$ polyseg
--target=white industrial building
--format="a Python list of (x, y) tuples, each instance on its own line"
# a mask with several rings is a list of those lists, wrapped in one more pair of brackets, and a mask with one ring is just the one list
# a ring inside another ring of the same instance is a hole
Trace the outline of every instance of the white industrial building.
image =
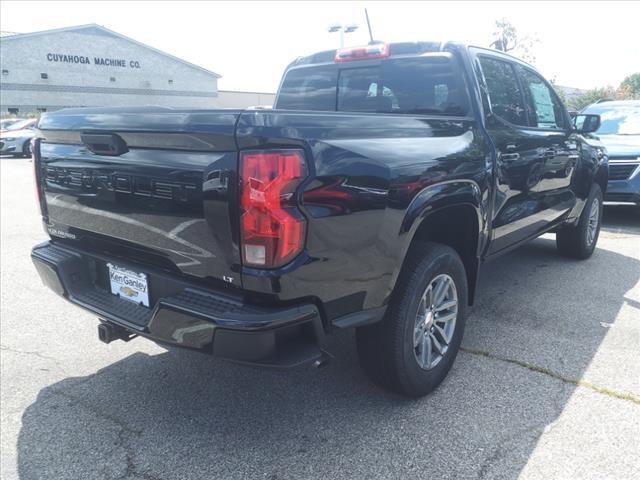
[(96, 106), (132, 106), (155, 105), (183, 108), (242, 108), (259, 105), (272, 105), (274, 94), (251, 92), (218, 91), (217, 83), (220, 75), (98, 25), (92, 24), (31, 33), (2, 36), (0, 40), (0, 113), (17, 115), (54, 110), (67, 107)]

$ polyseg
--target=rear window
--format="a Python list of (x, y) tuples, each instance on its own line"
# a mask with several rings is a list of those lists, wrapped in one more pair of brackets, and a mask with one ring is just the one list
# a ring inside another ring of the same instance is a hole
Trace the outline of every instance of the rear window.
[(357, 112), (409, 114), (465, 115), (468, 111), (468, 103), (465, 86), (456, 64), (450, 56), (443, 56), (407, 58), (385, 60), (374, 66), (358, 66), (356, 61), (346, 66), (330, 65), (294, 69), (287, 73), (281, 87), (276, 108), (287, 109)]
[(305, 68), (289, 71), (286, 76), (280, 89), (276, 108), (292, 109), (297, 110), (335, 110), (336, 104), (336, 98), (337, 70), (324, 67), (313, 67), (311, 68)]

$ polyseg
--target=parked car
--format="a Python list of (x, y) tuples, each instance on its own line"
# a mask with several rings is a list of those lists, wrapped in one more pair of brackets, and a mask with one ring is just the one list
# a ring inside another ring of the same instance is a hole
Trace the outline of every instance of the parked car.
[(7, 131), (14, 131), (34, 127), (37, 123), (37, 118), (30, 118), (28, 119), (7, 119), (3, 120), (3, 124), (0, 133), (4, 133)]
[(31, 156), (31, 141), (35, 136), (35, 127), (37, 123), (37, 119), (27, 119), (9, 125), (0, 135), (0, 155), (10, 154), (16, 156)]
[(183, 110), (164, 108), (99, 108), (63, 110), (43, 115), (34, 145), (36, 182), (44, 225), (51, 238), (31, 251), (33, 260), (44, 283), (67, 300), (99, 316), (99, 338), (105, 342), (142, 336), (160, 343), (186, 347), (231, 360), (272, 367), (286, 367), (326, 361), (326, 336), (339, 329), (354, 328), (362, 367), (376, 383), (411, 397), (431, 392), (445, 378), (461, 345), (467, 307), (474, 300), (481, 264), (544, 233), (556, 232), (557, 246), (563, 255), (586, 260), (594, 251), (600, 230), (602, 196), (607, 186), (607, 163), (583, 138), (599, 126), (599, 116), (577, 116), (578, 129), (548, 82), (531, 66), (504, 53), (455, 43), (389, 43), (322, 52), (294, 61), (285, 71), (273, 110)]
[(626, 100), (622, 101), (605, 101), (594, 104), (584, 109), (583, 113), (601, 115), (601, 126), (595, 133), (607, 150), (609, 159), (609, 180), (605, 197), (606, 201), (640, 204), (640, 100)]
[(22, 120), (23, 119), (12, 118), (9, 118), (5, 119), (1, 119), (0, 122), (0, 133), (1, 133), (9, 126), (17, 122)]

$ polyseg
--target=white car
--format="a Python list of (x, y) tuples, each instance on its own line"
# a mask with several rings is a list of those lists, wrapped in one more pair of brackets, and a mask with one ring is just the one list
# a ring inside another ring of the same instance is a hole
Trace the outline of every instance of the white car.
[(23, 119), (7, 118), (9, 119), (4, 119), (0, 120), (0, 132), (4, 130), (11, 125), (18, 122), (22, 120)]
[(30, 119), (12, 124), (0, 134), (0, 155), (31, 156), (31, 140), (35, 135), (35, 127), (37, 123), (37, 119)]

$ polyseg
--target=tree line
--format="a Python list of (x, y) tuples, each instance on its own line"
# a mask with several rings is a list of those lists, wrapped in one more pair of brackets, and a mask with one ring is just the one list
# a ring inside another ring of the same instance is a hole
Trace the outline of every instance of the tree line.
[[(629, 100), (640, 100), (640, 71), (626, 77), (617, 87), (609, 86), (597, 87), (567, 98), (565, 92), (555, 86), (558, 95), (569, 109), (578, 111), (595, 102), (602, 99)], [(508, 52), (530, 63), (535, 63), (534, 47), (540, 41), (536, 36), (523, 35), (506, 19), (500, 19), (495, 22), (496, 29), (493, 34), (491, 47), (501, 51)], [(553, 78), (551, 83), (555, 84)]]
[(570, 110), (574, 110), (578, 111), (591, 104), (601, 99), (624, 100), (640, 100), (640, 72), (627, 76), (620, 84), (617, 88), (610, 86), (596, 88), (588, 90), (576, 96), (567, 99), (565, 93), (556, 88), (557, 93)]

